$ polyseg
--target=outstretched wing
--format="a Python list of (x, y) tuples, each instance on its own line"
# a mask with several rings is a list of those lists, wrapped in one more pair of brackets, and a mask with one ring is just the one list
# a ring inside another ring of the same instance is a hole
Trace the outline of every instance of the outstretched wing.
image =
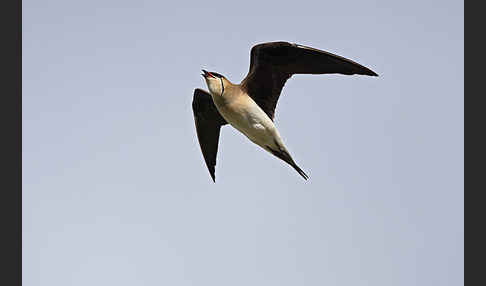
[(215, 169), (218, 146), (220, 131), (221, 126), (227, 124), (226, 120), (221, 116), (213, 102), (211, 95), (205, 91), (200, 89), (195, 89), (193, 98), (192, 107), (195, 121), (196, 131), (200, 147), (206, 164), (212, 179), (215, 183)]
[(250, 69), (248, 74), (241, 84), (242, 86), (259, 106), (264, 110), (269, 117), (273, 120), (276, 105), (285, 82), (294, 74), (329, 74), (336, 73), (348, 75), (357, 74), (373, 76), (377, 76), (377, 74), (369, 69), (357, 63), (350, 60), (334, 54), (309, 47), (285, 42), (270, 42), (253, 46), (251, 50), (250, 61)]

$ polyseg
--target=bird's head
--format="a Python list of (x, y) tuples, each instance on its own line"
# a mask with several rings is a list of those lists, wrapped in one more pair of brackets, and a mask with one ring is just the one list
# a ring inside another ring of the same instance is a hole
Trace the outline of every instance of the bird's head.
[(209, 72), (205, 70), (201, 70), (204, 72), (201, 74), (205, 79), (206, 83), (211, 94), (215, 96), (223, 96), (225, 89), (225, 87), (228, 87), (230, 83), (224, 76), (218, 73), (214, 72)]

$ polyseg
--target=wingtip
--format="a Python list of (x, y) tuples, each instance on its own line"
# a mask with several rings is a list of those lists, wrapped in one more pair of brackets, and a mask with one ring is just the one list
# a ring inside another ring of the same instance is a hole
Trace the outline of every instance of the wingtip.
[(363, 74), (366, 75), (370, 76), (374, 76), (378, 77), (379, 75), (373, 71), (369, 69), (366, 69)]

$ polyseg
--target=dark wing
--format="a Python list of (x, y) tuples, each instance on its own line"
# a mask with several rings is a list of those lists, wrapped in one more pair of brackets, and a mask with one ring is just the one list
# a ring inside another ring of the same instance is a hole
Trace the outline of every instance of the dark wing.
[(215, 169), (219, 138), (221, 126), (227, 124), (226, 120), (221, 116), (213, 102), (211, 95), (205, 91), (200, 89), (195, 89), (193, 99), (192, 106), (195, 122), (197, 135), (199, 143), (206, 164), (214, 183), (215, 181)]
[(251, 50), (250, 61), (250, 69), (246, 78), (242, 81), (241, 85), (255, 101), (266, 113), (273, 120), (276, 105), (282, 89), (286, 81), (294, 74), (327, 74), (336, 73), (348, 75), (357, 74), (375, 76), (378, 75), (369, 69), (357, 63), (345, 58), (320, 50), (296, 44), (292, 44), (287, 42), (272, 42), (255, 45)]

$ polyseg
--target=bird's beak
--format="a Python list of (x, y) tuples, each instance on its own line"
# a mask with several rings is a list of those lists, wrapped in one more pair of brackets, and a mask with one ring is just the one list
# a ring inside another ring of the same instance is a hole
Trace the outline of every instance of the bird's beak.
[(207, 70), (202, 70), (203, 72), (203, 74), (200, 74), (205, 78), (210, 77), (215, 78), (211, 73), (206, 71)]

